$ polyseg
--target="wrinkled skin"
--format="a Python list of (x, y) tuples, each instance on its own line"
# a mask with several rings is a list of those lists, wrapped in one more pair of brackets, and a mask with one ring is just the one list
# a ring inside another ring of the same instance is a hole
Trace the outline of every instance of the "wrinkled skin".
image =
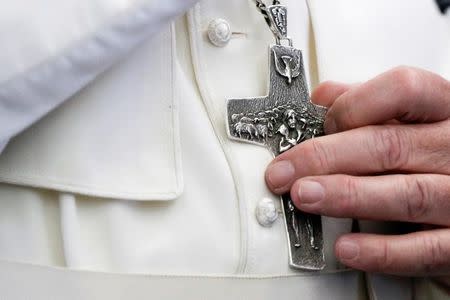
[(322, 83), (312, 94), (313, 102), (329, 107), (325, 125), (326, 136), (307, 141), (276, 158), (269, 166), (266, 175), (267, 184), (274, 193), (282, 194), (290, 191), (295, 205), (303, 211), (332, 217), (387, 221), (398, 221), (423, 224), (423, 230), (401, 235), (388, 236), (360, 233), (343, 235), (335, 244), (335, 254), (340, 261), (349, 267), (366, 271), (408, 276), (429, 276), (450, 287), (450, 82), (435, 74), (422, 70), (405, 67), (398, 67), (362, 84), (347, 85), (333, 82)]

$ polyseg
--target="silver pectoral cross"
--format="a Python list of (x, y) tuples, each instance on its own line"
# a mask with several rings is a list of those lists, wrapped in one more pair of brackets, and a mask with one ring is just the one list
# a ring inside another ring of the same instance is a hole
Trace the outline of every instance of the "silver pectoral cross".
[[(323, 125), (326, 109), (311, 103), (306, 82), (301, 51), (290, 46), (285, 46), (278, 44), (270, 47), (270, 83), (268, 96), (262, 97), (239, 99), (229, 99), (227, 105), (227, 116), (229, 136), (233, 139), (267, 147), (276, 156), (291, 149), (304, 141), (324, 134)], [(281, 196), (283, 210), (289, 245), (288, 245), (291, 268), (307, 270), (322, 270), (325, 266), (321, 217), (304, 213), (298, 210), (294, 205), (289, 194)]]

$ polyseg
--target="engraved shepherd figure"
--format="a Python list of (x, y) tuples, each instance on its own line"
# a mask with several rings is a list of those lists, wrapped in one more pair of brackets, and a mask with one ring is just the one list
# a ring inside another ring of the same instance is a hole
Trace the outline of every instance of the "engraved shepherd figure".
[[(277, 131), (278, 134), (283, 135), (279, 145), (280, 147), (279, 152), (282, 153), (287, 151), (307, 139), (307, 133), (309, 129), (308, 123), (305, 118), (299, 118), (298, 120), (297, 113), (292, 108), (285, 111), (283, 118), (283, 122)], [(296, 209), (293, 203), (289, 199), (288, 204), (288, 209), (290, 213), (291, 227), (292, 225), (295, 235), (295, 240), (294, 244), (296, 248), (301, 247), (300, 227), (298, 217), (300, 216), (296, 213)], [(306, 214), (306, 228), (310, 242), (312, 248), (317, 250), (319, 247), (315, 244), (314, 229), (310, 216)]]
[(285, 111), (283, 118), (284, 122), (277, 131), (277, 133), (283, 135), (279, 145), (279, 152), (281, 153), (285, 152), (293, 147), (297, 145), (306, 139), (306, 133), (307, 123), (306, 119), (302, 118), (297, 120), (297, 114), (294, 109), (289, 109)]

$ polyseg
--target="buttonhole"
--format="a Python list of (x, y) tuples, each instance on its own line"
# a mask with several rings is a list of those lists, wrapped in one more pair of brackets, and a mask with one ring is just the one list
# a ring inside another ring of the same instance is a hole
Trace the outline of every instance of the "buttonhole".
[(232, 32), (232, 38), (247, 38), (248, 34), (244, 32)]

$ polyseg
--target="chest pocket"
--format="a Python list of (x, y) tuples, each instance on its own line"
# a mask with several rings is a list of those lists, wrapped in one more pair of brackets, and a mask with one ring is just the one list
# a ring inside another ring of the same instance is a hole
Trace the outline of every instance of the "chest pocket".
[(163, 32), (149, 40), (108, 71), (103, 74), (57, 109), (13, 140), (0, 157), (0, 182), (101, 197), (136, 200), (170, 200), (178, 197), (182, 190), (182, 183), (178, 128), (178, 115), (173, 86), (174, 79), (173, 61), (174, 55), (173, 32), (169, 25)]

